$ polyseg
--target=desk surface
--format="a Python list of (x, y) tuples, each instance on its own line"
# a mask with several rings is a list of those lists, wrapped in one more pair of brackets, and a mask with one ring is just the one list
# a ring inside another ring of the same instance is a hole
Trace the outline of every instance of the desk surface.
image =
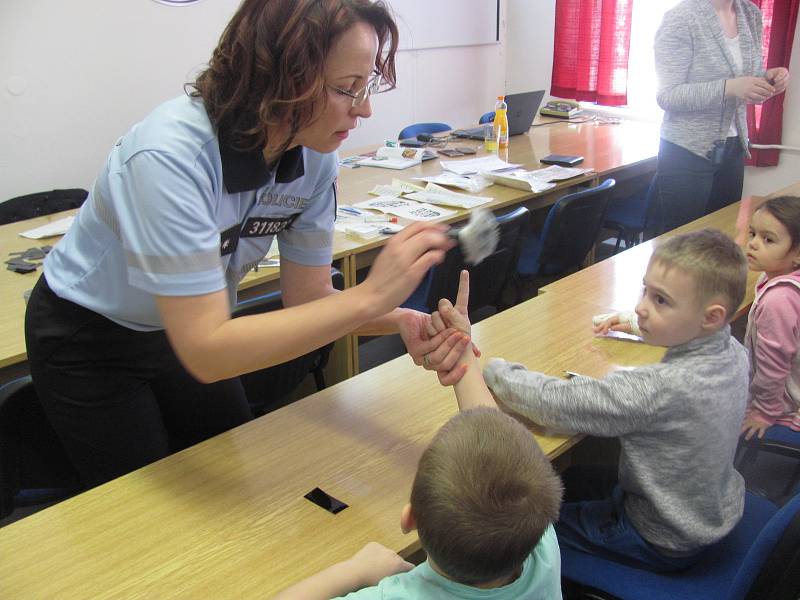
[[(576, 124), (561, 121), (532, 127), (528, 134), (510, 137), (508, 152), (501, 151), (500, 157), (509, 162), (522, 164), (525, 169), (541, 168), (540, 159), (549, 154), (583, 155), (584, 161), (579, 167), (594, 169), (595, 173), (609, 176), (621, 170), (644, 164), (654, 163), (658, 152), (659, 128), (657, 124), (634, 121), (625, 121), (612, 125), (605, 125), (594, 122)], [(341, 200), (346, 203), (354, 203), (367, 198), (370, 190), (376, 185), (386, 183), (394, 177), (405, 180), (441, 173), (440, 160), (430, 160), (419, 166), (403, 170), (363, 167), (355, 169), (341, 168), (339, 175), (339, 181)], [(494, 197), (496, 202), (489, 206), (495, 208), (535, 196), (529, 192), (501, 186), (492, 186), (479, 195)], [(472, 146), (478, 149), (478, 157), (486, 154), (482, 144), (472, 140), (453, 140), (447, 147)], [(572, 185), (581, 179), (577, 179), (559, 183), (557, 188)], [(467, 156), (462, 159), (451, 159), (441, 156), (441, 160), (466, 160), (474, 157)]]
[[(599, 303), (614, 307), (614, 310), (633, 310), (641, 295), (643, 277), (655, 244), (660, 240), (682, 233), (707, 228), (717, 229), (740, 241), (742, 223), (748, 223), (749, 217), (740, 213), (743, 207), (747, 207), (748, 203), (744, 201), (734, 203), (717, 211), (588, 267), (544, 287), (540, 290), (546, 294), (558, 294), (566, 298), (587, 298)], [(748, 279), (745, 298), (735, 318), (746, 315), (753, 300), (755, 282), (761, 273), (748, 270)]]
[[(404, 356), (343, 382), (271, 414), (0, 529), (0, 598), (264, 598), (297, 580), (350, 555), (371, 539), (406, 554), (418, 549), (417, 535), (402, 535), (398, 525), (399, 512), (407, 499), (419, 456), (437, 429), (458, 410), (451, 389), (439, 387), (433, 374), (423, 371)], [(557, 376), (567, 369), (598, 376), (618, 367), (658, 361), (664, 350), (633, 342), (592, 337), (589, 317), (610, 307), (576, 301), (564, 302), (558, 295), (543, 295), (475, 325), (474, 336), (486, 357), (501, 356)], [(317, 485), (350, 506), (334, 516), (302, 498)], [(550, 457), (560, 454), (576, 440), (568, 437), (537, 438)]]
[[(551, 153), (584, 155), (584, 167), (592, 167), (598, 173), (607, 174), (653, 162), (657, 152), (658, 128), (653, 124), (631, 121), (613, 125), (560, 123), (532, 128), (529, 134), (511, 137), (507, 158), (530, 169), (540, 167), (538, 159)], [(0, 296), (4, 309), (0, 321), (0, 369), (26, 361), (23, 325), (25, 308), (22, 294), (33, 287), (41, 271), (23, 275), (4, 270), (0, 274)], [(376, 185), (388, 183), (394, 177), (408, 180), (425, 175), (432, 175), (441, 172), (438, 159), (417, 167), (400, 171), (377, 168), (339, 169), (339, 202), (350, 204), (369, 198), (368, 192)], [(0, 245), (5, 253), (45, 244), (52, 244), (58, 239), (30, 240), (19, 237), (18, 233), (60, 218), (69, 212), (0, 226)], [(388, 238), (384, 237), (368, 242), (358, 241), (336, 232), (334, 244), (334, 260), (380, 248)], [(495, 199), (488, 207), (497, 209), (531, 199), (534, 194), (502, 186), (492, 186), (482, 193)], [(249, 273), (241, 283), (240, 289), (245, 290), (273, 282), (280, 276), (277, 267)], [(591, 179), (594, 174), (560, 183), (556, 191)], [(468, 212), (460, 210), (450, 221), (462, 220)], [(450, 145), (470, 145), (476, 142), (460, 140)], [(548, 203), (547, 194), (540, 194), (543, 203)]]

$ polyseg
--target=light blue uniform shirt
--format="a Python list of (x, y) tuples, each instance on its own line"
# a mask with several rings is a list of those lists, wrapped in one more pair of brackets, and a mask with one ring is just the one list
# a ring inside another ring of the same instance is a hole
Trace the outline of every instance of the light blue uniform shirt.
[(183, 96), (162, 104), (118, 141), (71, 228), (46, 258), (43, 271), (52, 290), (58, 295), (132, 329), (147, 331), (163, 328), (155, 303), (155, 296), (182, 296), (206, 294), (227, 288), (232, 306), (235, 302), (238, 282), (266, 253), (276, 233), (282, 258), (310, 267), (331, 264), (337, 166), (336, 153), (321, 154), (300, 146), (286, 152), (273, 170), (266, 167), (260, 151), (239, 153), (221, 144), (200, 99)]
[(539, 542), (523, 564), (522, 575), (510, 584), (497, 588), (483, 589), (454, 582), (435, 572), (426, 561), (408, 572), (385, 578), (376, 586), (362, 589), (344, 596), (347, 600), (411, 600), (422, 599), (429, 600), (558, 600), (562, 599), (560, 577), (560, 554), (556, 535), (552, 526), (548, 526)]

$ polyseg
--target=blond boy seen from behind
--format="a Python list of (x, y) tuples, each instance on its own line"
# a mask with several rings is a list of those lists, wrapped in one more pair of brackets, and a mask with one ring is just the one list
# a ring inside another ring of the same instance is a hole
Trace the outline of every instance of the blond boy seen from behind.
[[(462, 358), (461, 379), (455, 386), (460, 412), (441, 428), (421, 457), (411, 491), (410, 502), (401, 510), (400, 525), (405, 534), (416, 529), (429, 559), (415, 568), (379, 543), (371, 542), (349, 560), (336, 564), (280, 593), (275, 600), (330, 598), (346, 594), (348, 600), (387, 598), (399, 599), (556, 600), (561, 599), (559, 550), (552, 524), (558, 515), (562, 491), (559, 479), (529, 431), (511, 417), (500, 412), (482, 378), (477, 360), (468, 344)], [(469, 322), (465, 319), (469, 281), (465, 271), (455, 308), (445, 300), (442, 305), (463, 332), (469, 334)]]

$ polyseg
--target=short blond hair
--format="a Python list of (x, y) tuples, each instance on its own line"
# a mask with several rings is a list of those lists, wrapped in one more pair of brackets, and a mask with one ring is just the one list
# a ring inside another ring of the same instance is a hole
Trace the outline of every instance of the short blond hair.
[(562, 492), (561, 481), (529, 431), (517, 421), (496, 409), (478, 408), (458, 413), (439, 431), (421, 457), (411, 493), (411, 504), (422, 547), (447, 576), (465, 585), (485, 583), (510, 574), (519, 568), (538, 543), (547, 527), (558, 518)]
[(699, 303), (703, 304), (718, 299), (726, 310), (726, 321), (731, 320), (744, 299), (747, 277), (747, 264), (743, 252), (733, 240), (720, 231), (712, 229), (704, 229), (675, 236), (657, 245), (651, 258), (651, 263), (659, 263), (667, 269), (676, 268), (691, 276), (695, 283), (696, 297)]

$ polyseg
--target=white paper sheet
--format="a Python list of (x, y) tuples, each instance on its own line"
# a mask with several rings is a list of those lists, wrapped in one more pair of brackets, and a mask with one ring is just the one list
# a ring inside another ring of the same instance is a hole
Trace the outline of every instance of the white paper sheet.
[(41, 239), (65, 234), (74, 221), (75, 217), (73, 216), (68, 216), (33, 229), (22, 232), (18, 235), (30, 239)]
[(426, 203), (422, 203), (407, 199), (387, 196), (380, 196), (353, 205), (359, 208), (375, 210), (411, 220), (424, 221), (431, 221), (440, 219), (455, 214), (456, 211), (443, 208)]
[(365, 158), (355, 163), (361, 166), (367, 166), (392, 169), (404, 169), (421, 164), (425, 150), (421, 149), (398, 147), (390, 147), (384, 146), (377, 149), (375, 156)]
[(442, 161), (441, 165), (443, 169), (459, 175), (475, 174), (481, 172), (492, 172), (513, 169), (520, 167), (520, 164), (509, 163), (501, 159), (496, 155), (490, 155), (474, 159), (455, 161)]

